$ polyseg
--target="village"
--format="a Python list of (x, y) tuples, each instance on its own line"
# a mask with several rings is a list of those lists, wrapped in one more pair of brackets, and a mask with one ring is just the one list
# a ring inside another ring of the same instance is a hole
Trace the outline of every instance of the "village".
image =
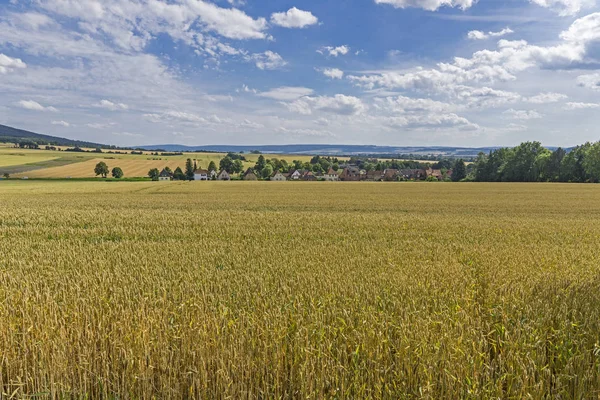
[[(244, 172), (237, 174), (230, 173), (223, 169), (219, 171), (215, 170), (198, 169), (194, 170), (193, 181), (208, 181), (212, 180), (219, 181), (241, 180), (248, 181), (302, 181), (356, 182), (365, 181), (370, 182), (419, 181), (437, 181), (452, 180), (452, 169), (447, 170), (427, 168), (415, 169), (399, 169), (369, 170), (361, 169), (356, 165), (342, 165), (339, 170), (329, 169), (324, 173), (316, 173), (307, 169), (295, 169), (287, 173), (275, 171), (266, 178), (261, 177), (253, 168), (249, 168)], [(175, 175), (170, 169), (166, 168), (159, 173), (158, 181), (170, 181), (176, 179)]]

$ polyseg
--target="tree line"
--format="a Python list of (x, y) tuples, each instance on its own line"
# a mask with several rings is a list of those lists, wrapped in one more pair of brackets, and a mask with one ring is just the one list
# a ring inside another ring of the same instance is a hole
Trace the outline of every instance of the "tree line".
[(489, 154), (480, 153), (473, 164), (469, 166), (470, 171), (468, 180), (481, 182), (570, 182), (579, 183), (600, 181), (600, 142), (584, 144), (568, 150), (560, 148), (553, 151), (543, 147), (539, 142), (525, 142), (513, 148), (501, 148), (489, 152)]

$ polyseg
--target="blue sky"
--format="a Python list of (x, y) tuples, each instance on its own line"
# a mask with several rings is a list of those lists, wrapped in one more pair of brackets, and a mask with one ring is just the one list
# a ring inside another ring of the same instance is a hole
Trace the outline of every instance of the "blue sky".
[(350, 0), (346, 1), (170, 0), (0, 0), (0, 123), (59, 136), (123, 145), (180, 143), (189, 145), (224, 144), (342, 143), (349, 144), (482, 146), (513, 145), (525, 140), (538, 140), (547, 145), (567, 146), (600, 139), (600, 8), (595, 0)]

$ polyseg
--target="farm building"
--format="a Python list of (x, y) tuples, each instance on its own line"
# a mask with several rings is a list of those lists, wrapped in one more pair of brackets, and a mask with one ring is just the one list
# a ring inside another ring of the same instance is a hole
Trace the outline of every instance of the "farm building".
[(405, 180), (418, 180), (425, 179), (427, 174), (425, 170), (421, 169), (401, 169), (403, 170), (399, 170), (399, 175), (400, 179)]
[(194, 180), (202, 181), (206, 181), (210, 179), (209, 171), (208, 170), (204, 170), (200, 169), (195, 171), (194, 172)]
[(278, 171), (277, 171), (271, 176), (271, 180), (274, 181), (287, 181), (287, 179), (285, 175)]
[(216, 180), (227, 181), (231, 180), (231, 178), (229, 174), (226, 170), (222, 170), (218, 175)]
[(302, 174), (299, 170), (295, 170), (294, 172), (290, 174), (289, 179), (290, 180), (300, 180), (301, 176), (302, 178)]
[(335, 171), (331, 168), (330, 167), (328, 171), (325, 175), (324, 173), (323, 179), (326, 181), (338, 181), (339, 179), (339, 177), (336, 171)]
[(258, 180), (257, 176), (251, 168), (247, 168), (249, 169), (244, 173), (243, 178), (245, 180), (251, 181), (255, 181)]
[(172, 172), (168, 171), (167, 169), (163, 169), (159, 175), (159, 181), (169, 181), (171, 180), (173, 175)]
[(359, 168), (354, 166), (348, 166), (343, 170), (339, 177), (340, 180), (345, 181), (359, 181), (361, 177)]

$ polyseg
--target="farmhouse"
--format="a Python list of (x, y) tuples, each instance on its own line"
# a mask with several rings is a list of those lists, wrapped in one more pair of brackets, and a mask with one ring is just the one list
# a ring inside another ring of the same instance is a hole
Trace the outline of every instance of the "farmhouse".
[(285, 176), (285, 175), (278, 171), (275, 171), (273, 175), (271, 176), (271, 180), (274, 181), (286, 181), (287, 179)]
[(223, 181), (227, 181), (231, 180), (231, 178), (229, 174), (226, 170), (221, 170), (217, 177), (217, 180)]
[(339, 179), (342, 181), (359, 181), (361, 176), (359, 168), (355, 166), (347, 166), (347, 167), (343, 169), (342, 173), (340, 174)]
[(314, 175), (312, 171), (306, 171), (303, 173), (302, 180), (305, 181), (316, 181), (318, 180), (316, 176)]
[(302, 178), (302, 174), (299, 170), (295, 170), (294, 172), (290, 174), (289, 179), (290, 180), (300, 180), (301, 176)]
[(382, 171), (373, 170), (366, 172), (366, 180), (369, 181), (381, 181), (383, 176)]
[(243, 178), (245, 180), (251, 181), (255, 181), (258, 180), (257, 176), (251, 168), (247, 168), (249, 169), (244, 173)]
[(427, 174), (425, 170), (421, 169), (401, 169), (398, 174), (400, 179), (403, 180), (421, 180), (426, 178)]
[(394, 181), (398, 180), (398, 172), (400, 172), (396, 169), (385, 169), (383, 173), (383, 180), (386, 181)]
[(159, 175), (159, 181), (170, 181), (172, 178), (173, 174), (169, 171), (165, 169), (163, 169)]
[(331, 168), (330, 167), (328, 171), (325, 175), (324, 173), (323, 179), (326, 181), (338, 181), (339, 179), (339, 177), (336, 171), (335, 171)]
[(195, 171), (194, 172), (194, 180), (205, 181), (209, 180), (210, 178), (209, 171), (200, 169)]
[(427, 177), (433, 177), (439, 180), (442, 180), (443, 178), (443, 174), (441, 170), (440, 169), (436, 169), (428, 168), (426, 171)]

